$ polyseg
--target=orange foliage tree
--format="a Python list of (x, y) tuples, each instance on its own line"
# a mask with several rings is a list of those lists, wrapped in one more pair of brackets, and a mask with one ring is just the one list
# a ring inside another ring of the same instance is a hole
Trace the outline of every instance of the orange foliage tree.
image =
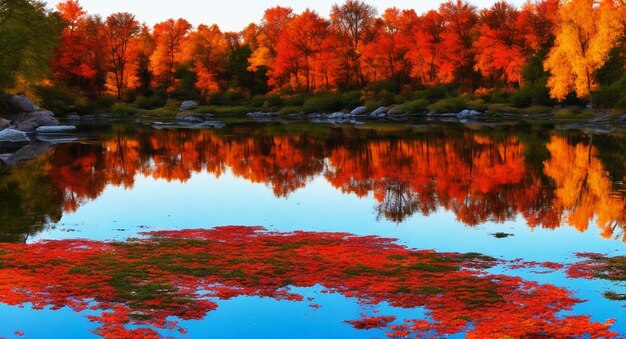
[(153, 38), (155, 42), (155, 49), (150, 58), (150, 68), (155, 78), (156, 83), (162, 88), (171, 89), (175, 82), (175, 76), (176, 68), (181, 64), (182, 51), (183, 45), (187, 38), (189, 32), (192, 27), (191, 24), (184, 19), (181, 18), (176, 20), (170, 19), (155, 25), (153, 31)]

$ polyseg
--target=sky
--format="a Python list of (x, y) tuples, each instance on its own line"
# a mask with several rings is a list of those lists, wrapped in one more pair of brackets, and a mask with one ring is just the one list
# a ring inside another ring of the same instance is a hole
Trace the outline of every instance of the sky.
[[(298, 13), (307, 8), (315, 10), (323, 16), (327, 17), (333, 4), (344, 0), (273, 0), (269, 1), (249, 0), (130, 0), (81, 0), (80, 3), (89, 14), (98, 14), (105, 17), (114, 12), (129, 12), (135, 14), (138, 20), (151, 25), (169, 18), (176, 18), (183, 17), (196, 26), (201, 23), (208, 24), (218, 24), (223, 31), (239, 31), (252, 22), (259, 23), (265, 9), (279, 5), (293, 8)], [(403, 9), (413, 8), (419, 13), (438, 7), (443, 1), (391, 0), (366, 0), (367, 3), (373, 5), (381, 12), (385, 9), (393, 6)], [(496, 1), (478, 0), (469, 0), (479, 8), (490, 7)], [(53, 9), (61, 0), (47, 0), (48, 6)], [(520, 6), (523, 0), (511, 0), (510, 2)]]

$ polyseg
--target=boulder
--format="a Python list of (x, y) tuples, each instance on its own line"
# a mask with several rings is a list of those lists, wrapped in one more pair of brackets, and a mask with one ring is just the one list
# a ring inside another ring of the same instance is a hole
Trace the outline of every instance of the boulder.
[(0, 132), (0, 144), (4, 145), (9, 144), (19, 144), (26, 143), (30, 142), (30, 138), (28, 136), (25, 132), (13, 129), (5, 129)]
[(76, 126), (66, 125), (62, 126), (43, 126), (39, 127), (34, 131), (38, 134), (59, 134), (76, 132), (77, 129)]
[(367, 108), (364, 106), (359, 106), (352, 110), (350, 113), (351, 116), (363, 115), (363, 114), (367, 113)]
[(204, 120), (201, 114), (180, 114), (176, 116), (175, 119), (179, 121), (196, 123), (197, 122), (203, 122)]
[(626, 114), (623, 115), (617, 118), (617, 121), (620, 122), (626, 122)]
[(59, 121), (55, 118), (53, 113), (49, 111), (36, 111), (38, 112), (25, 113), (21, 113), (13, 123), (12, 125), (14, 129), (22, 131), (30, 132), (35, 130), (41, 126), (55, 126), (59, 124)]
[(466, 119), (476, 117), (482, 115), (482, 113), (474, 110), (469, 110), (467, 109), (460, 112), (456, 115), (457, 118), (462, 119)]
[(0, 130), (3, 130), (7, 128), (11, 125), (11, 121), (6, 119), (0, 118)]
[(81, 116), (79, 114), (75, 113), (70, 113), (72, 114), (68, 114), (66, 117), (67, 120), (74, 120), (72, 121), (80, 120), (81, 118)]
[(188, 100), (182, 102), (180, 107), (179, 110), (182, 111), (192, 110), (198, 108), (198, 104), (194, 101)]
[(2, 160), (8, 165), (13, 165), (23, 161), (29, 160), (34, 158), (53, 149), (54, 145), (50, 143), (38, 141), (31, 144), (24, 146), (14, 153), (5, 157)]
[(326, 117), (329, 119), (341, 119), (348, 118), (346, 114), (341, 112), (335, 112), (330, 114)]
[(374, 111), (371, 114), (370, 112), (370, 117), (377, 118), (381, 118), (387, 116), (389, 109), (388, 107), (380, 107)]
[(39, 110), (39, 107), (34, 104), (28, 97), (21, 95), (11, 95), (8, 101), (12, 108), (21, 112), (34, 112)]

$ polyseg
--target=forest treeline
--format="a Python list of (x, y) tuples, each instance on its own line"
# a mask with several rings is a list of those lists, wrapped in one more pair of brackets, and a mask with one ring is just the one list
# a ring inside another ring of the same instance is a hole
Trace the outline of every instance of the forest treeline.
[(37, 0), (0, 0), (0, 92), (23, 92), (36, 96), (44, 106), (58, 113), (73, 111), (88, 113), (98, 108), (153, 109), (165, 106), (168, 99), (196, 100), (205, 105), (312, 111), (350, 109), (364, 104), (370, 107), (400, 104), (400, 108), (409, 111), (429, 110), (442, 111), (470, 108), (481, 109), (492, 108), (593, 104), (594, 108), (626, 109), (626, 2), (622, 0), (531, 0), (520, 7), (502, 1), (482, 9), (462, 0), (451, 0), (426, 13), (390, 8), (380, 11), (364, 2), (353, 0), (334, 5), (328, 18), (310, 9), (297, 14), (289, 7), (274, 7), (266, 10), (260, 22), (250, 24), (239, 32), (224, 32), (216, 25), (193, 26), (183, 18), (166, 20), (151, 27), (139, 22), (134, 14), (121, 12), (105, 17), (87, 13), (77, 0), (67, 0), (51, 10)]

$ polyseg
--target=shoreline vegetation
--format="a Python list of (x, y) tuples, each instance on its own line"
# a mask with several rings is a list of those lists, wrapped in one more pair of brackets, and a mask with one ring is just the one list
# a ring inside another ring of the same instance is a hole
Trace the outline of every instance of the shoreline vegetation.
[(105, 18), (85, 12), (77, 0), (64, 1), (54, 10), (47, 9), (45, 3), (34, 0), (0, 1), (0, 116), (9, 117), (20, 112), (9, 104), (9, 93), (24, 94), (59, 117), (105, 115), (118, 118), (138, 116), (172, 117), (181, 111), (192, 114), (259, 117), (274, 116), (348, 119), (355, 116), (396, 119), (414, 116), (443, 116), (538, 119), (601, 122), (626, 120), (626, 6), (620, 1), (546, 0), (530, 1), (519, 8), (506, 2), (497, 2), (487, 9), (460, 0), (444, 2), (438, 9), (422, 13), (394, 8), (379, 10), (362, 1), (352, 0), (336, 4), (327, 18), (309, 9), (297, 14), (291, 8), (279, 6), (267, 9), (259, 23), (252, 23), (240, 32), (222, 32), (217, 25), (193, 26), (184, 19), (169, 19), (152, 27), (139, 23), (132, 13), (115, 13)]

